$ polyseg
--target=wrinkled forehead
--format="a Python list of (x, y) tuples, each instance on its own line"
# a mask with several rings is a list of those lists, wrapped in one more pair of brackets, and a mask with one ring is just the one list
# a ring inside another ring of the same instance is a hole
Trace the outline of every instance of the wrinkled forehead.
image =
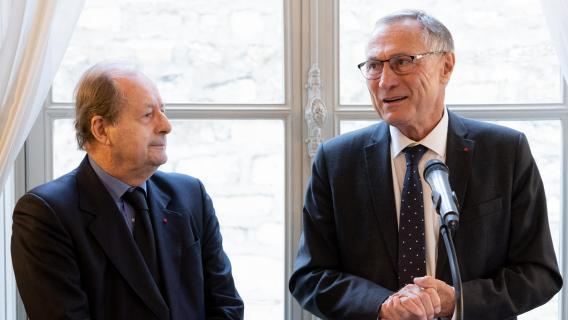
[(427, 46), (425, 42), (423, 27), (419, 22), (411, 19), (405, 19), (399, 21), (377, 25), (373, 31), (367, 45), (366, 52), (367, 58), (386, 59), (397, 54), (415, 54), (427, 51)]

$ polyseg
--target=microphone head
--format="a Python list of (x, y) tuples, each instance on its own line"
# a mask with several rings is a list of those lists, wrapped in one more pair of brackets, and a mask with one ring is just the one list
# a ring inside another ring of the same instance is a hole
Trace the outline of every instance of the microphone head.
[(426, 179), (433, 171), (440, 170), (447, 172), (449, 172), (449, 170), (447, 166), (441, 161), (437, 159), (432, 159), (427, 161), (424, 168), (423, 175)]
[(422, 175), (432, 190), (432, 201), (437, 212), (441, 217), (443, 224), (454, 231), (458, 228), (459, 222), (459, 214), (457, 200), (455, 194), (451, 189), (449, 182), (449, 169), (443, 162), (437, 159), (434, 159), (427, 161)]

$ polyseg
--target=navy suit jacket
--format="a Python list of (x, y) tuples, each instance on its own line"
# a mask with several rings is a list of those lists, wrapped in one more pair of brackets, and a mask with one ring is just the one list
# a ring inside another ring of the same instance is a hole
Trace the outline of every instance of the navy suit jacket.
[(234, 286), (230, 263), (223, 250), (219, 226), (211, 201), (199, 180), (185, 175), (157, 172), (147, 182), (148, 199), (155, 236), (163, 289), (161, 293), (147, 268), (122, 215), (85, 157), (80, 166), (69, 174), (31, 190), (18, 201), (13, 215), (12, 257), (18, 288), (30, 319), (241, 319), (243, 315), (243, 303)]
[[(562, 286), (549, 229), (544, 188), (526, 139), (522, 133), (496, 125), (466, 119), (450, 112), (446, 159), (451, 185), (456, 193), (462, 208), (459, 228), (453, 238), (459, 261), (463, 286), (465, 319), (510, 319), (549, 300)], [(398, 288), (397, 279), (398, 231), (390, 155), (390, 136), (387, 124), (383, 122), (327, 141), (319, 149), (313, 164), (312, 175), (308, 183), (303, 212), (303, 229), (294, 270), (289, 283), (290, 291), (303, 307), (322, 318), (376, 320), (381, 303)], [(437, 257), (436, 277), (451, 285), (451, 276), (446, 252), (440, 238)]]

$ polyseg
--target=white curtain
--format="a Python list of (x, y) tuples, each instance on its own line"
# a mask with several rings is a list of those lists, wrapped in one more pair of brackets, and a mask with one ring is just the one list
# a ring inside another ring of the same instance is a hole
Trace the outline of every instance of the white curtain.
[(0, 193), (4, 187), (10, 168), (29, 133), (40, 111), (64, 54), (85, 0), (0, 0)]
[(568, 82), (568, 0), (541, 0), (543, 10), (550, 32), (552, 41), (557, 53), (560, 63), (563, 76), (565, 81)]

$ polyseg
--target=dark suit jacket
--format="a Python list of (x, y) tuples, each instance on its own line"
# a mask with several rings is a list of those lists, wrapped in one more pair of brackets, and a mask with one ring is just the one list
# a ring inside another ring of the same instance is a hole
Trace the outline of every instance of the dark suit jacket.
[(163, 295), (159, 291), (149, 272), (122, 215), (85, 157), (80, 166), (69, 174), (31, 190), (18, 201), (13, 215), (12, 258), (18, 287), (30, 319), (241, 319), (243, 315), (243, 303), (234, 286), (230, 263), (223, 250), (219, 226), (211, 201), (199, 180), (185, 175), (157, 172), (147, 182), (148, 201), (150, 207), (163, 283)]
[[(546, 302), (561, 288), (562, 284), (550, 235), (543, 185), (524, 134), (507, 128), (462, 118), (450, 112), (446, 159), (451, 184), (462, 206), (460, 226), (454, 238), (463, 283), (465, 319), (508, 319)], [(308, 184), (303, 213), (303, 231), (294, 271), (289, 284), (290, 291), (303, 307), (322, 318), (376, 320), (380, 305), (393, 291), (397, 291), (397, 269), (398, 231), (390, 159), (390, 137), (387, 123), (383, 122), (327, 141), (319, 149), (314, 161), (312, 175)], [(440, 238), (436, 271), (436, 277), (451, 285), (451, 276), (445, 249)]]

